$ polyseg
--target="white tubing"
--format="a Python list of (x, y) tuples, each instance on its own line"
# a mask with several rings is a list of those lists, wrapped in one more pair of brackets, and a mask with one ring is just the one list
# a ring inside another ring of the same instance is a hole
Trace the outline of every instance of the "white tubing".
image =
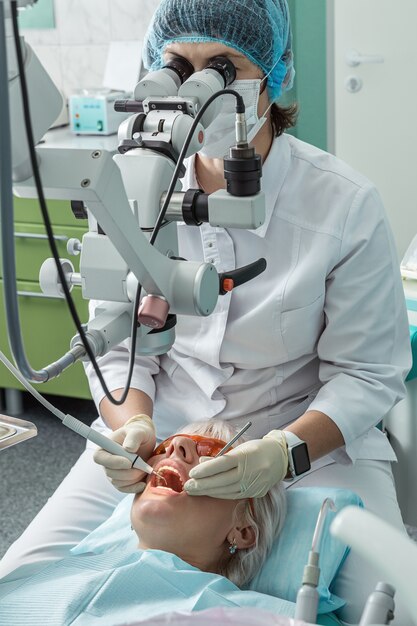
[(30, 393), (46, 408), (62, 421), (64, 420), (65, 414), (58, 409), (45, 399), (24, 377), (21, 373), (9, 360), (4, 354), (4, 353), (0, 351), (0, 359), (3, 363), (10, 371), (19, 381), (26, 389)]
[(0, 350), (0, 360), (31, 394), (47, 409), (62, 421), (64, 425), (85, 438), (93, 442), (110, 453), (128, 458), (131, 462), (133, 467), (141, 470), (149, 474), (153, 473), (153, 468), (136, 454), (128, 452), (121, 445), (88, 426), (79, 420), (70, 415), (66, 415), (45, 399), (24, 377), (20, 372)]

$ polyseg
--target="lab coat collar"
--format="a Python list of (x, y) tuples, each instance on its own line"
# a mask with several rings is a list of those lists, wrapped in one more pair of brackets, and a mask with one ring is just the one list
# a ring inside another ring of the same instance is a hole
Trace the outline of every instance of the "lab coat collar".
[(261, 180), (261, 187), (265, 195), (266, 210), (264, 223), (260, 227), (249, 231), (264, 239), (268, 228), (282, 187), (290, 166), (291, 156), (291, 149), (286, 134), (274, 139), (269, 153), (262, 166), (263, 172), (263, 176)]

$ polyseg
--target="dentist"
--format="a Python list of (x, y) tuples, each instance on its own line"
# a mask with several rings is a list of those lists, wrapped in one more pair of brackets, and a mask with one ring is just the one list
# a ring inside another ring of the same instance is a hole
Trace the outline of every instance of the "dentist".
[[(161, 439), (185, 422), (216, 417), (229, 420), (238, 428), (249, 419), (254, 423), (248, 434), (254, 438), (220, 458), (202, 463), (192, 470), (185, 488), (191, 496), (207, 495), (224, 498), (259, 497), (284, 478), (289, 486), (328, 486), (350, 488), (361, 496), (366, 506), (397, 527), (403, 528), (390, 465), (396, 458), (386, 437), (377, 426), (384, 416), (404, 395), (404, 379), (410, 366), (409, 332), (398, 262), (390, 229), (380, 197), (371, 182), (334, 157), (283, 132), (295, 124), (296, 109), (279, 104), (282, 93), (292, 87), (294, 72), (287, 0), (229, 0), (219, 3), (202, 0), (162, 0), (149, 28), (143, 50), (147, 69), (156, 70), (175, 57), (183, 57), (199, 72), (216, 56), (228, 56), (236, 68), (236, 81), (230, 86), (244, 97), (249, 136), (263, 162), (262, 188), (266, 196), (266, 221), (255, 231), (216, 228), (204, 223), (198, 230), (179, 223), (178, 232), (181, 257), (212, 262), (220, 273), (265, 256), (268, 268), (261, 276), (220, 300), (213, 314), (206, 318), (179, 317), (173, 349), (159, 358), (138, 359), (127, 404), (117, 408), (106, 399), (91, 367), (87, 368), (92, 392), (104, 421), (115, 430), (114, 437), (134, 451), (145, 452), (146, 441), (154, 438), (154, 428)], [(184, 188), (199, 188), (209, 193), (225, 187), (223, 160), (234, 140), (234, 98), (224, 98), (222, 111), (207, 130), (204, 148), (188, 162)], [(358, 621), (364, 602), (379, 577), (353, 553), (340, 574), (336, 592), (349, 600), (341, 615), (345, 620)], [(141, 491), (141, 473), (126, 467), (126, 461), (101, 450), (95, 453), (95, 461), (104, 466), (111, 481), (120, 491)], [(123, 388), (129, 349), (125, 344), (100, 360), (114, 389)]]

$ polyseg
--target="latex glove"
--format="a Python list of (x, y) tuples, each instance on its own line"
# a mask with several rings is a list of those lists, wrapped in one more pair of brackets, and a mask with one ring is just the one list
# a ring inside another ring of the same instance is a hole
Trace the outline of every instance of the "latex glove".
[(219, 458), (200, 457), (200, 465), (193, 468), (189, 475), (190, 479), (185, 483), (184, 488), (189, 495), (203, 495), (227, 499), (238, 499), (250, 497), (263, 497), (273, 485), (281, 481), (288, 472), (288, 459), (286, 439), (282, 431), (274, 429), (260, 440), (251, 440), (239, 445)]
[[(145, 487), (143, 479), (147, 474), (141, 470), (133, 468), (129, 459), (108, 452), (99, 447), (94, 454), (94, 461), (98, 464), (103, 466), (107, 476), (110, 480), (115, 488), (124, 493), (139, 493), (143, 491)], [(137, 454), (146, 460), (154, 449), (156, 440), (154, 423), (149, 416), (142, 414), (130, 418), (123, 426), (113, 432), (110, 436), (110, 438), (121, 444), (127, 451)]]

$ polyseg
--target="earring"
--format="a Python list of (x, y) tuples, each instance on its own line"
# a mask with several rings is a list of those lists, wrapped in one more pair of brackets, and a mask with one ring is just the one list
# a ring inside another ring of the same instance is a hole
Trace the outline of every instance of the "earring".
[(229, 552), (232, 556), (233, 555), (235, 554), (237, 550), (237, 546), (236, 541), (234, 538), (232, 542), (229, 546)]

